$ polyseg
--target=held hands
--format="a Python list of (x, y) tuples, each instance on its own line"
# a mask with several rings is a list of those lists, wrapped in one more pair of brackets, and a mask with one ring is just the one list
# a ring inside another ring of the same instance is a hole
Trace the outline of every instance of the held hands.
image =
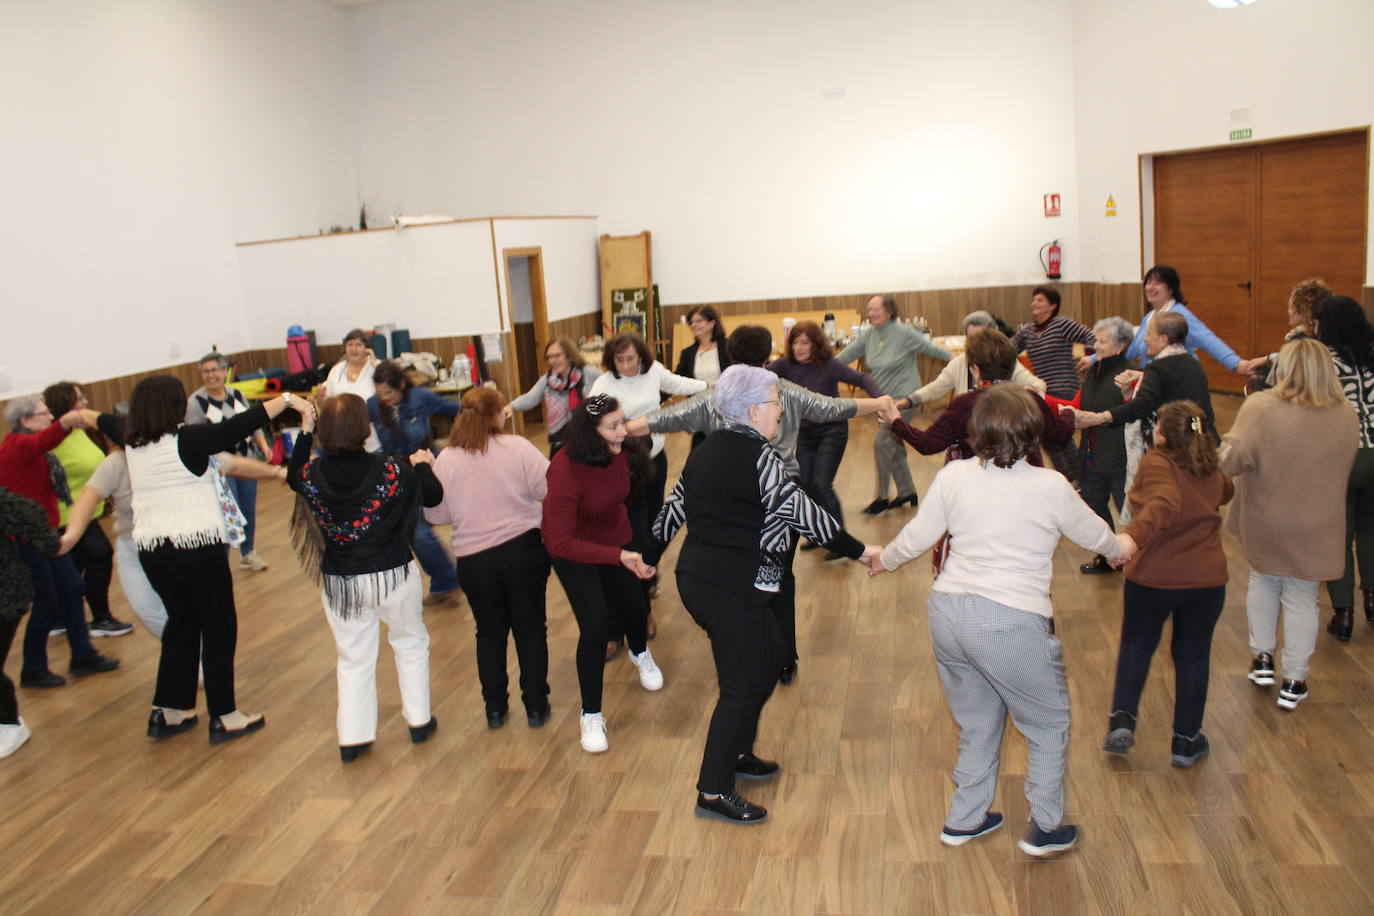
[(434, 459), (433, 454), (427, 449), (422, 448), (417, 450), (409, 456), (409, 460), (412, 466), (417, 466), (420, 464), (427, 464), (432, 466)]
[(894, 400), (891, 396), (884, 395), (879, 401), (878, 414), (879, 422), (885, 426), (889, 426), (891, 423), (900, 418), (900, 412)]
[(79, 534), (69, 528), (61, 535), (60, 540), (59, 548), (56, 555), (59, 556), (65, 555), (71, 551), (80, 538)]
[(1129, 534), (1121, 533), (1117, 535), (1122, 547), (1122, 552), (1114, 557), (1110, 558), (1111, 565), (1115, 568), (1119, 568), (1123, 566), (1132, 559), (1139, 549), (1137, 544)]
[(315, 406), (311, 401), (304, 399), (293, 399), (293, 407), (299, 414), (301, 418), (301, 428), (303, 432), (313, 432), (318, 416)]
[(74, 409), (60, 417), (58, 421), (62, 428), (69, 431), (76, 428), (85, 428), (86, 424), (83, 415), (83, 411), (78, 409)]
[(1260, 356), (1246, 360), (1240, 360), (1233, 371), (1239, 375), (1249, 377), (1254, 375), (1269, 364), (1269, 356)]
[(1128, 391), (1143, 374), (1141, 370), (1133, 369), (1127, 369), (1115, 376), (1114, 383), (1124, 392)]
[(620, 563), (642, 580), (650, 579), (656, 572), (656, 567), (645, 564), (641, 553), (635, 551), (621, 550)]
[(1076, 371), (1080, 374), (1085, 374), (1090, 371), (1094, 363), (1093, 355), (1086, 355), (1077, 360), (1075, 365)]
[(881, 557), (882, 547), (871, 545), (866, 545), (863, 555), (860, 559), (868, 568), (870, 578), (879, 574), (879, 573), (888, 571), (881, 562)]

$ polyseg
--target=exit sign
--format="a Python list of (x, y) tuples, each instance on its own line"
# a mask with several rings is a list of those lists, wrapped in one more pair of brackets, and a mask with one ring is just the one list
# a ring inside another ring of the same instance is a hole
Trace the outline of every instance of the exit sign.
[(1232, 130), (1229, 133), (1229, 140), (1233, 141), (1250, 139), (1252, 136), (1252, 128), (1244, 128), (1246, 129)]

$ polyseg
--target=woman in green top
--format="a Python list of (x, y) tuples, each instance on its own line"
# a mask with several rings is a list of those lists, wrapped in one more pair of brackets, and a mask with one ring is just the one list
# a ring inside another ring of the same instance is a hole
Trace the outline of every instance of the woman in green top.
[[(92, 617), (89, 633), (90, 637), (109, 637), (126, 635), (134, 630), (132, 624), (115, 619), (110, 610), (108, 593), (113, 573), (114, 549), (97, 521), (87, 527), (81, 539), (72, 549), (71, 554), (84, 582), (84, 595)], [(105, 451), (82, 430), (75, 430), (49, 454), (56, 458), (64, 471), (67, 487), (58, 500), (59, 534), (66, 528), (74, 494), (79, 494), (91, 476), (106, 456)], [(79, 386), (75, 382), (63, 381), (47, 386), (42, 398), (57, 417), (70, 410), (87, 407), (86, 400)], [(94, 512), (97, 519), (103, 512), (103, 504)]]
[[(866, 304), (866, 315), (870, 326), (835, 358), (848, 364), (863, 357), (867, 368), (885, 394), (900, 398), (920, 387), (921, 380), (916, 358), (919, 353), (948, 363), (952, 355), (931, 341), (927, 335), (897, 321), (897, 307), (894, 297), (887, 295), (873, 295)], [(881, 429), (875, 438), (874, 453), (877, 475), (875, 499), (863, 510), (871, 516), (905, 504), (916, 505), (917, 498), (903, 443)], [(887, 497), (889, 480), (895, 482), (896, 496), (890, 503)], [(914, 418), (916, 407), (902, 412), (902, 418), (908, 422)]]

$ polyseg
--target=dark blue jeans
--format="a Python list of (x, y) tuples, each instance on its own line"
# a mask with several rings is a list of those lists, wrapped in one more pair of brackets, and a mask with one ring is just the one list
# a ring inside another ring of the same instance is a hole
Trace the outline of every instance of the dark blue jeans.
[(49, 633), (55, 620), (66, 627), (66, 636), (71, 649), (72, 662), (84, 661), (95, 653), (89, 638), (83, 605), (84, 583), (70, 554), (46, 559), (31, 545), (22, 542), (18, 548), (31, 572), (35, 593), (33, 608), (25, 633), (22, 672), (39, 673), (49, 669), (46, 649)]
[(1080, 481), (1080, 494), (1085, 503), (1114, 530), (1114, 525), (1109, 506), (1109, 499), (1115, 502), (1118, 512), (1123, 509), (1125, 494), (1125, 473), (1124, 469), (1118, 475), (1108, 475), (1089, 467), (1084, 467)]
[(257, 487), (257, 480), (226, 476), (225, 479), (246, 520), (245, 539), (239, 546), (241, 556), (246, 556), (253, 551), (255, 539), (255, 518)]
[(454, 559), (449, 547), (441, 543), (434, 533), (432, 527), (419, 516), (414, 536), (413, 549), (419, 564), (430, 577), (430, 594), (443, 594), (459, 588), (459, 584)]
[(800, 469), (800, 483), (809, 496), (829, 512), (839, 524), (843, 525), (842, 508), (833, 484), (847, 445), (848, 435), (848, 421), (813, 424), (803, 424), (800, 429), (797, 442), (797, 456)]

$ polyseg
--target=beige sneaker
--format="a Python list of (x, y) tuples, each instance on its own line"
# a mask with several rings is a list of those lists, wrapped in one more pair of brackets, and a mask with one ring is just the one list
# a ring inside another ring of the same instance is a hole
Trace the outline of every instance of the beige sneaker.
[(256, 571), (262, 571), (267, 569), (268, 565), (264, 559), (255, 551), (251, 551), (249, 554), (241, 556), (239, 564), (240, 568), (249, 569)]

